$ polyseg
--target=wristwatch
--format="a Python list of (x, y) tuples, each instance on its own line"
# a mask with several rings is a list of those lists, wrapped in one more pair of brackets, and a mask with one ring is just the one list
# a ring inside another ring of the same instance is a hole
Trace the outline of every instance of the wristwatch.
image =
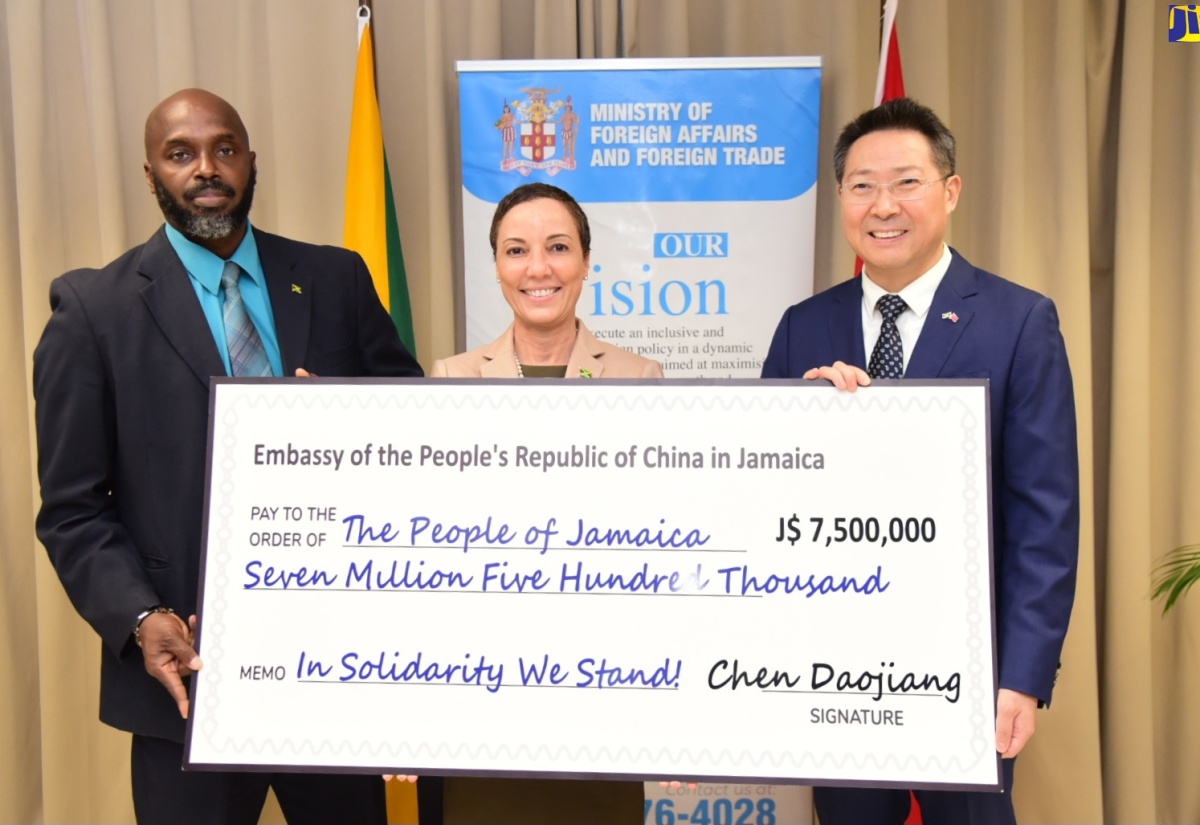
[(134, 640), (138, 647), (142, 648), (142, 641), (140, 637), (140, 628), (143, 622), (151, 615), (161, 613), (170, 614), (174, 615), (175, 611), (167, 606), (157, 605), (143, 611), (136, 617), (132, 632)]

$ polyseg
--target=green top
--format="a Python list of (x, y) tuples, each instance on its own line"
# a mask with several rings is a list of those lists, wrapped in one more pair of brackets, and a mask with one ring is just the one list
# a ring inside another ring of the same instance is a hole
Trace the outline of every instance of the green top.
[(521, 370), (526, 378), (564, 378), (566, 374), (567, 365), (552, 365), (546, 366), (521, 364)]

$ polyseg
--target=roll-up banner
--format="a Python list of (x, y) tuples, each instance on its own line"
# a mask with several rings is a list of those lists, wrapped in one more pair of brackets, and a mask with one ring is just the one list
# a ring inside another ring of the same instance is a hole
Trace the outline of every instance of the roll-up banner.
[(496, 202), (519, 185), (538, 180), (562, 187), (584, 206), (593, 234), (589, 276), (577, 305), (577, 314), (599, 338), (661, 362), (668, 377), (757, 378), (782, 309), (812, 294), (821, 68), (819, 57), (458, 62), (462, 138), (466, 345), (469, 350), (495, 340), (513, 320), (497, 284), (488, 234)]
[[(668, 377), (757, 378), (782, 309), (812, 294), (821, 77), (819, 56), (642, 60), (459, 61), (466, 349), (492, 342), (513, 320), (498, 286), (488, 236), (495, 205), (509, 191), (531, 181), (549, 182), (566, 190), (584, 206), (592, 232), (591, 270), (575, 312), (599, 338), (661, 362)], [(774, 785), (704, 785), (674, 789), (647, 782), (646, 823), (673, 821), (678, 804), (680, 822), (711, 804), (753, 806), (758, 822), (811, 823), (809, 789)]]

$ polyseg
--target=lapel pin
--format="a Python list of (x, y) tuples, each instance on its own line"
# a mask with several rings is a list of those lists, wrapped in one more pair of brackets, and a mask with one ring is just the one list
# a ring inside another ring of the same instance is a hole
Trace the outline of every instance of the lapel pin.
[(302, 294), (302, 288), (298, 285), (293, 283), (291, 286), (291, 290), (296, 294)]
[(584, 367), (579, 367), (579, 377), (583, 379), (589, 379), (593, 377), (592, 372), (588, 369)]
[(959, 319), (956, 313), (952, 312), (946, 312), (941, 315), (942, 320), (949, 320), (953, 323), (957, 323)]

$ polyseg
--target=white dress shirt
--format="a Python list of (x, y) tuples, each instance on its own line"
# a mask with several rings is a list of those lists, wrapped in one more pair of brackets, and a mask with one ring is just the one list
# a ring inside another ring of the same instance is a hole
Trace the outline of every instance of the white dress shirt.
[[(903, 347), (903, 365), (905, 372), (931, 306), (934, 295), (947, 271), (953, 257), (948, 247), (943, 243), (943, 254), (936, 264), (898, 293), (909, 307), (895, 319)], [(875, 307), (880, 298), (888, 293), (871, 279), (865, 267), (861, 277), (863, 290), (862, 319), (865, 352), (868, 362), (880, 334), (883, 321), (881, 313)]]

